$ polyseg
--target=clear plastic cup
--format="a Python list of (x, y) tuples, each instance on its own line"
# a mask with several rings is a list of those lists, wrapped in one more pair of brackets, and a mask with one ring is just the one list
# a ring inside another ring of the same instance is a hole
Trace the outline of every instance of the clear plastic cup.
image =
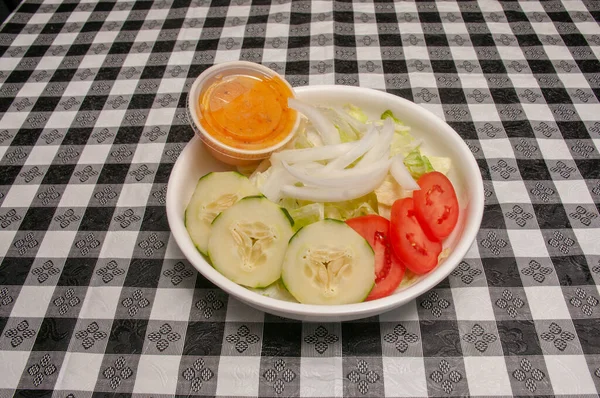
[(203, 116), (199, 104), (200, 99), (206, 89), (225, 78), (236, 75), (249, 76), (257, 78), (279, 78), (295, 97), (293, 89), (285, 79), (273, 70), (259, 64), (243, 61), (234, 61), (217, 64), (207, 69), (197, 77), (191, 88), (187, 98), (187, 110), (190, 123), (195, 132), (203, 142), (210, 153), (217, 159), (227, 164), (238, 166), (251, 165), (269, 157), (272, 153), (286, 145), (293, 137), (298, 129), (301, 117), (297, 112), (292, 111), (293, 123), (286, 134), (281, 136), (279, 141), (264, 148), (256, 149), (242, 149), (223, 143), (208, 131), (201, 122)]

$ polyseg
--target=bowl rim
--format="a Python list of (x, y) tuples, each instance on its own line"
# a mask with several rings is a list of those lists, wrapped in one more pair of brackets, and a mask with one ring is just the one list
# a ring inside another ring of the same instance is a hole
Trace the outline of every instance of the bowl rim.
[[(336, 90), (350, 97), (360, 95), (375, 95), (384, 97), (422, 118), (430, 119), (440, 130), (446, 130), (451, 141), (460, 156), (464, 158), (470, 166), (465, 169), (465, 180), (472, 181), (472, 189), (468, 189), (468, 213), (473, 216), (466, 222), (462, 235), (444, 263), (418, 282), (418, 288), (412, 289), (408, 287), (402, 295), (395, 294), (376, 300), (344, 305), (318, 305), (289, 302), (263, 296), (233, 282), (221, 274), (203, 259), (203, 263), (198, 265), (191, 261), (189, 255), (190, 247), (197, 251), (186, 232), (183, 237), (175, 231), (183, 225), (183, 218), (178, 220), (173, 182), (182, 164), (179, 160), (175, 163), (168, 181), (166, 203), (168, 223), (177, 245), (195, 269), (215, 285), (229, 294), (249, 305), (267, 312), (284, 313), (301, 317), (325, 318), (351, 315), (357, 318), (362, 315), (369, 316), (374, 312), (382, 313), (402, 305), (429, 291), (449, 275), (465, 256), (475, 240), (483, 218), (484, 202), (483, 181), (478, 164), (465, 142), (456, 131), (438, 116), (418, 104), (387, 92), (364, 87), (331, 85), (316, 85), (296, 88), (297, 94), (325, 90)], [(180, 239), (190, 240), (188, 245), (180, 245)], [(451, 263), (455, 265), (446, 267), (442, 265)], [(184, 150), (190, 146), (191, 140)], [(195, 136), (192, 140), (199, 138)]]
[[(223, 143), (215, 138), (205, 130), (201, 123), (195, 106), (204, 82), (214, 76), (232, 69), (253, 71), (257, 71), (267, 76), (274, 77), (278, 77), (291, 91), (293, 98), (297, 97), (296, 96), (295, 90), (285, 78), (275, 71), (263, 65), (247, 61), (228, 61), (213, 65), (202, 72), (194, 81), (189, 91), (186, 96), (186, 106), (188, 115), (191, 117), (190, 123), (196, 133), (203, 141), (208, 140), (214, 147), (212, 148), (229, 156), (233, 155), (240, 159), (244, 159), (244, 155), (252, 156), (259, 155), (267, 155), (286, 145), (293, 137), (299, 126), (301, 117), (297, 111), (293, 127), (285, 138), (277, 143), (269, 147), (257, 150), (252, 150), (236, 148)], [(193, 95), (194, 100), (190, 100)]]

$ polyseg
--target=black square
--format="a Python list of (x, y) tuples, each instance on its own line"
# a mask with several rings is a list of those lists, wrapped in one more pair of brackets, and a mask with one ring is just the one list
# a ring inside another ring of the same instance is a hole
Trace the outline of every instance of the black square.
[[(217, 288), (216, 285), (215, 285), (201, 274), (197, 272), (197, 275), (195, 283), (195, 288), (198, 289), (213, 289)], [(210, 262), (208, 258), (200, 253), (203, 258), (210, 264)]]
[(383, 60), (382, 63), (384, 72), (387, 73), (407, 73), (408, 71), (406, 61), (402, 60)]
[(380, 324), (376, 322), (363, 323), (365, 322), (352, 322), (348, 323), (342, 323), (342, 356), (382, 356), (382, 351), (380, 333)]
[(263, 37), (245, 37), (242, 44), (242, 49), (256, 49), (256, 48), (260, 49), (264, 48), (265, 44), (265, 38)]
[(142, 224), (140, 229), (143, 231), (170, 231), (165, 206), (147, 206), (143, 219)]
[(115, 319), (113, 322), (105, 353), (108, 354), (141, 354), (143, 347), (148, 321), (149, 320), (137, 319)]
[(59, 5), (56, 11), (57, 13), (66, 12), (72, 12), (76, 8), (78, 4), (76, 3), (64, 3)]
[(180, 29), (183, 25), (184, 19), (182, 18), (175, 18), (171, 19), (167, 19), (164, 23), (162, 27), (163, 30), (172, 29)]
[(440, 34), (425, 34), (424, 36), (426, 45), (429, 47), (448, 47), (448, 41), (446, 35)]
[(517, 163), (521, 176), (523, 180), (550, 180), (552, 179), (546, 164), (544, 160), (540, 159), (517, 159)]
[(576, 62), (578, 66), (582, 73), (596, 73), (600, 72), (600, 66), (598, 61), (596, 60), (576, 60)]
[(157, 287), (162, 267), (163, 261), (155, 259), (134, 259), (131, 260), (127, 275), (124, 282), (124, 286), (131, 287), (151, 287), (153, 288)]
[(102, 110), (108, 98), (107, 94), (102, 96), (86, 96), (83, 101), (80, 108), (81, 111), (85, 110), (92, 111), (98, 111)]
[(115, 4), (115, 2), (98, 2), (94, 10), (99, 12), (102, 11), (111, 11), (113, 8)]
[(141, 30), (142, 26), (143, 26), (144, 20), (128, 20), (126, 21), (125, 21), (121, 29), (123, 31), (137, 31)]
[(571, 224), (563, 206), (560, 204), (535, 204), (533, 206), (540, 229), (549, 229), (564, 228), (571, 229)]
[(0, 112), (5, 112), (9, 109), (15, 98), (13, 97), (3, 97), (1, 98), (0, 99)]
[(541, 91), (545, 99), (548, 104), (555, 104), (572, 103), (571, 98), (568, 93), (564, 88), (541, 88)]
[(83, 26), (80, 32), (82, 33), (87, 32), (96, 32), (100, 30), (104, 22), (100, 21), (87, 21)]
[(413, 91), (409, 88), (407, 89), (388, 89), (387, 92), (389, 93), (408, 100), (410, 101), (414, 101)]
[(98, 72), (95, 78), (95, 81), (105, 80), (109, 81), (113, 81), (118, 80), (119, 72), (120, 74), (121, 69), (117, 67), (101, 67)]
[(478, 164), (481, 175), (483, 180), (491, 180), (491, 177), (489, 168), (486, 159), (476, 159), (476, 160)]
[(336, 62), (335, 63), (334, 68), (336, 73), (349, 74), (358, 74), (358, 64), (356, 61), (340, 60)]
[[(130, 127), (120, 127), (114, 140), (114, 144), (137, 144), (139, 141), (144, 129), (142, 126), (134, 126)], [(190, 125), (186, 127), (191, 129)]]
[(483, 73), (488, 74), (506, 74), (506, 69), (503, 62), (499, 60), (481, 60), (480, 58), (479, 63)]
[(575, 256), (557, 257), (551, 257), (559, 281), (562, 286), (570, 286), (593, 285), (595, 282), (592, 277), (588, 264), (585, 257), (580, 255)]
[(264, 323), (263, 328), (263, 339), (261, 356), (288, 357), (301, 357), (302, 328), (302, 324), (298, 322), (288, 323), (274, 323)]
[(151, 66), (146, 66), (143, 71), (140, 78), (143, 79), (158, 79), (162, 78), (164, 74), (166, 69), (166, 65), (149, 65)]
[(46, 207), (30, 207), (24, 217), (19, 229), (23, 231), (28, 231), (35, 230), (42, 231), (47, 230), (52, 220), (54, 213), (55, 209)]
[(457, 357), (462, 356), (462, 350), (458, 325), (456, 321), (441, 320), (437, 321), (432, 320), (420, 321), (420, 327), (422, 340), (423, 352), (423, 357)]
[(397, 34), (380, 34), (379, 37), (379, 42), (381, 47), (395, 47), (397, 48), (402, 47), (402, 39), (401, 35)]
[(42, 181), (42, 184), (53, 185), (67, 185), (72, 175), (76, 165), (51, 165), (48, 169)]
[(167, 139), (167, 143), (187, 143), (195, 134), (191, 126), (187, 125), (173, 125), (170, 129)]
[(504, 13), (506, 17), (508, 22), (528, 22), (528, 19), (526, 14), (522, 12), (518, 11), (508, 10), (504, 10)]
[(59, 69), (55, 71), (50, 80), (50, 82), (68, 82), (72, 81), (74, 76), (77, 71), (77, 69)]
[(464, 22), (467, 23), (484, 23), (486, 22), (481, 12), (462, 12), (462, 17)]
[(19, 13), (35, 13), (39, 8), (41, 4), (26, 3), (22, 3), (18, 10)]
[(25, 26), (25, 24), (9, 23), (11, 22), (7, 23), (2, 27), (1, 32), (7, 34), (16, 34), (20, 33)]
[(154, 183), (166, 183), (168, 182), (171, 171), (174, 165), (173, 163), (168, 163), (164, 164), (160, 164), (157, 169), (154, 181)]
[(492, 46), (492, 47), (496, 45), (492, 35), (490, 34), (471, 34), (470, 37), (473, 46), (476, 47), (488, 47)]
[(478, 140), (477, 130), (473, 122), (456, 122), (448, 121), (447, 123), (464, 139)]
[(45, 318), (40, 326), (32, 351), (57, 351), (62, 352), (67, 351), (68, 346), (76, 324), (77, 320), (76, 318)]
[(520, 103), (519, 98), (515, 90), (511, 88), (490, 88), (490, 92), (495, 103), (500, 104), (509, 104)]
[(44, 129), (24, 129), (19, 130), (16, 135), (11, 142), (11, 146), (34, 146), (39, 138)]
[(155, 98), (155, 94), (136, 94), (132, 96), (129, 104), (128, 109), (148, 109), (152, 107)]
[(562, 12), (548, 12), (547, 14), (553, 22), (567, 22), (571, 23), (573, 22), (568, 12), (564, 11), (560, 11)]
[(501, 206), (497, 204), (492, 204), (488, 205), (485, 205), (484, 210), (481, 228), (488, 229), (500, 228), (504, 229), (506, 228), (505, 224), (504, 215)]
[(74, 44), (70, 46), (66, 56), (82, 56), (86, 55), (88, 51), (91, 46), (91, 44)]
[[(174, 41), (156, 41), (152, 49), (152, 53), (157, 53), (170, 52), (172, 51), (174, 47), (176, 42)], [(158, 76), (156, 77), (162, 77), (162, 75)]]
[(246, 24), (248, 25), (255, 24), (264, 24), (268, 23), (268, 19), (269, 15), (268, 14), (264, 14), (262, 15), (251, 15), (249, 16)]
[(207, 17), (204, 23), (204, 28), (222, 28), (225, 24), (226, 18), (224, 17)]
[(513, 321), (497, 321), (497, 326), (504, 355), (516, 355), (520, 356), (527, 355), (542, 355), (542, 351), (539, 342), (534, 322), (527, 320)]
[(42, 57), (46, 52), (49, 48), (51, 46), (43, 45), (45, 46), (39, 45), (33, 45), (28, 48), (28, 49), (25, 54), (24, 57)]
[(0, 317), (0, 335), (2, 335), (4, 331), (4, 329), (7, 323), (9, 318), (5, 317)]
[(62, 145), (85, 145), (89, 139), (90, 135), (92, 134), (93, 128), (70, 128), (67, 132), (62, 142)]
[(80, 224), (79, 229), (81, 231), (107, 231), (110, 225), (114, 209), (113, 207), (88, 207), (85, 212)]
[[(375, 16), (378, 24), (387, 23), (398, 23), (398, 20), (396, 14), (392, 12), (387, 13), (378, 13), (376, 12)], [(381, 37), (380, 35), (380, 39), (381, 41)]]
[(98, 179), (98, 184), (120, 184), (124, 183), (126, 177), (129, 169), (129, 164), (105, 164), (100, 175)]
[(133, 44), (132, 42), (116, 42), (114, 43), (113, 43), (108, 53), (111, 54), (128, 54)]
[(441, 73), (456, 74), (457, 72), (455, 63), (453, 61), (443, 60), (432, 60), (431, 62), (431, 66), (434, 73)]
[(466, 104), (466, 98), (462, 89), (452, 88), (440, 88), (438, 89), (440, 96), (440, 100), (442, 104)]
[(7, 78), (5, 82), (8, 83), (22, 83), (27, 82), (32, 73), (32, 71), (28, 70), (22, 70), (20, 71), (16, 70), (12, 72), (11, 72), (9, 76)]
[(583, 35), (579, 34), (562, 34), (561, 37), (567, 47), (587, 47), (588, 43), (586, 39)]
[(600, 322), (596, 319), (572, 319), (584, 354), (588, 355), (593, 354), (600, 354), (600, 337)]
[(57, 284), (59, 286), (88, 286), (92, 276), (97, 260), (94, 258), (67, 258)]
[(333, 14), (333, 18), (335, 22), (349, 23), (350, 24), (354, 23), (354, 16), (353, 12), (345, 11), (334, 11)]
[(12, 185), (12, 184), (17, 176), (21, 169), (21, 166), (0, 166), (0, 185)]
[(286, 63), (285, 70), (286, 75), (308, 75), (310, 71), (310, 65), (309, 61), (291, 61)]
[(183, 351), (183, 355), (204, 356), (219, 356), (221, 352), (225, 324), (221, 322), (191, 322), (188, 324)]
[(153, 3), (153, 1), (138, 0), (139, 1), (134, 2), (133, 5), (132, 10), (150, 10)]
[(502, 121), (502, 124), (508, 137), (511, 138), (535, 138), (534, 132), (530, 124), (527, 120), (521, 120), (519, 121)]
[(34, 258), (25, 258), (5, 257), (0, 265), (0, 285), (23, 285), (23, 284), (27, 277), (34, 260)]
[(523, 35), (516, 35), (517, 41), (520, 47), (541, 46), (542, 44), (537, 35), (533, 34), (527, 34)]
[(441, 23), (441, 19), (439, 13), (437, 12), (420, 12), (418, 13), (419, 21), (422, 23)]
[(516, 260), (515, 258), (484, 258), (481, 259), (487, 282), (490, 287), (522, 287), (522, 282)]
[(584, 180), (585, 179), (600, 179), (600, 162), (595, 159), (590, 159), (586, 160), (574, 160)]

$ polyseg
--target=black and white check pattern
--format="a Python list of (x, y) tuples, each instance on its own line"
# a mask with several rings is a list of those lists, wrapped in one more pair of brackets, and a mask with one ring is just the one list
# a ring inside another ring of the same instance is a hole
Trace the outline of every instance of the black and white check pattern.
[[(158, 0), (120, 1), (26, 0), (0, 30), (0, 396), (88, 397), (259, 396), (339, 397), (344, 396), (596, 396), (600, 390), (600, 62), (600, 2), (591, 0), (539, 1), (369, 1)], [(185, 116), (185, 95), (196, 76), (214, 63), (239, 59), (259, 62), (285, 75), (294, 86), (321, 84), (358, 85), (387, 91), (418, 103), (445, 119), (466, 141), (478, 161), (485, 184), (485, 214), (477, 242), (451, 276), (424, 297), (377, 318), (339, 324), (304, 324), (260, 313), (227, 296), (194, 271), (170, 236), (165, 210), (166, 183), (175, 160), (193, 134)]]

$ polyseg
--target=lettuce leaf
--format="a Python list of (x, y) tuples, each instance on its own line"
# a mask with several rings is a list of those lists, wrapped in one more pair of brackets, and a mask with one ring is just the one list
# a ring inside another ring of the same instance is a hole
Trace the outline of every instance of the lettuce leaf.
[(305, 226), (324, 219), (324, 207), (323, 203), (312, 203), (288, 211), (290, 215), (294, 221), (294, 232)]
[(347, 201), (331, 203), (324, 203), (324, 217), (336, 219), (344, 221), (351, 218), (372, 214), (377, 214), (378, 206), (377, 195), (373, 192), (359, 198)]
[(414, 179), (416, 180), (422, 176), (422, 175), (432, 171), (434, 171), (433, 167), (431, 163), (427, 157), (421, 154), (420, 148), (415, 148), (406, 155), (404, 159), (404, 163)]

